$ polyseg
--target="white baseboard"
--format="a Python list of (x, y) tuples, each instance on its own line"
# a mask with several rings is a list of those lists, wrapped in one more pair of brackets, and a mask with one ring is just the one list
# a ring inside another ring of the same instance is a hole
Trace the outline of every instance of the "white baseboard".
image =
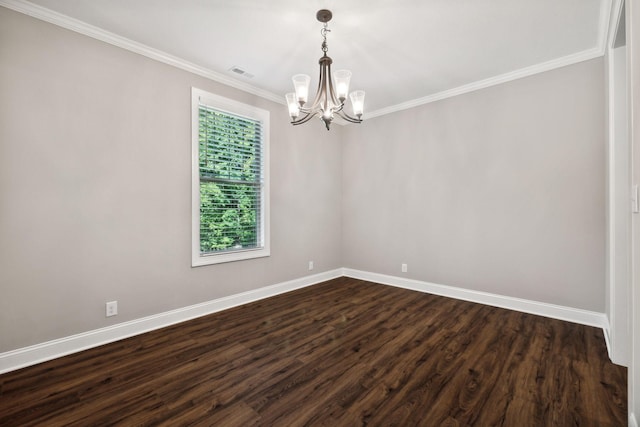
[[(612, 358), (613, 353), (613, 349), (611, 345), (610, 328), (611, 327), (605, 327), (607, 328), (603, 328), (603, 333), (609, 359), (613, 361), (613, 356)], [(607, 319), (607, 323), (609, 326), (608, 317)]]
[(628, 423), (629, 427), (638, 427), (638, 424), (634, 413), (629, 413), (629, 418)]
[(313, 275), (210, 301), (166, 312), (63, 338), (50, 341), (0, 354), (0, 374), (15, 370), (102, 345), (199, 317), (262, 299), (343, 276), (341, 268)]
[(488, 305), (547, 317), (606, 329), (609, 325), (604, 313), (595, 312), (545, 303), (471, 290), (421, 281), (345, 268), (343, 268), (343, 275), (350, 277), (427, 293)]
[(606, 316), (600, 313), (494, 294), (403, 278), (345, 268), (333, 270), (198, 304), (82, 333), (3, 353), (0, 353), (0, 374), (36, 364), (154, 330), (255, 301), (343, 276), (350, 277), (427, 293), (529, 313), (591, 326), (603, 328), (607, 340), (608, 322)]

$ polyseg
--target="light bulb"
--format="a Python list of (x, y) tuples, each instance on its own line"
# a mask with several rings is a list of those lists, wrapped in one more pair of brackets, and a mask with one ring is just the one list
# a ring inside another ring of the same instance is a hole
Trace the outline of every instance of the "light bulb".
[(294, 85), (296, 97), (298, 102), (301, 107), (307, 102), (308, 98), (309, 86), (310, 80), (310, 76), (302, 74), (298, 74), (291, 77)]
[(363, 113), (364, 101), (365, 95), (365, 91), (361, 90), (358, 90), (351, 93), (350, 95), (354, 116), (355, 114), (359, 119)]
[(344, 102), (348, 94), (351, 75), (352, 75), (351, 71), (347, 70), (337, 70), (333, 75), (335, 83), (336, 95), (341, 102)]
[(288, 107), (290, 117), (293, 119), (297, 118), (299, 114), (299, 106), (297, 102), (296, 101), (296, 94), (294, 93), (288, 93), (285, 95)]

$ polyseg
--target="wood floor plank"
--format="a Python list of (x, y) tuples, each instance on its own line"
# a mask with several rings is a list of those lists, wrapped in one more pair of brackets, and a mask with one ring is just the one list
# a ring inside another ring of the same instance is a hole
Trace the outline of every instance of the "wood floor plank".
[(600, 329), (347, 278), (340, 278), (93, 349), (0, 376), (0, 426), (59, 425), (115, 425), (326, 426), (391, 425), (404, 426), (626, 426), (626, 369), (610, 363)]

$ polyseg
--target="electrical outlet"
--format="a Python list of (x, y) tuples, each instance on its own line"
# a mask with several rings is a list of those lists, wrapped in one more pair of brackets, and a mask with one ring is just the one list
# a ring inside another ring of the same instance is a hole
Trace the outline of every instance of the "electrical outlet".
[(313, 261), (309, 261), (308, 266), (308, 270), (310, 270), (310, 271), (314, 269), (314, 263)]
[(114, 316), (118, 314), (118, 305), (117, 307), (118, 302), (116, 301), (106, 302), (106, 317), (109, 317)]
[(401, 271), (405, 273), (408, 271), (408, 267), (407, 264), (403, 264), (405, 263), (401, 264)]

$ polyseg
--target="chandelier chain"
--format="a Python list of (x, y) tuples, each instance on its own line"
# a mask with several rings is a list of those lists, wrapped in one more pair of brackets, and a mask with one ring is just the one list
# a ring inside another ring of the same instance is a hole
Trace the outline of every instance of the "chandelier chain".
[(327, 56), (328, 47), (326, 39), (327, 37), (327, 33), (332, 31), (328, 28), (328, 24), (325, 22), (323, 27), (320, 32), (321, 32), (321, 36), (323, 37), (322, 50), (324, 52), (324, 56)]

